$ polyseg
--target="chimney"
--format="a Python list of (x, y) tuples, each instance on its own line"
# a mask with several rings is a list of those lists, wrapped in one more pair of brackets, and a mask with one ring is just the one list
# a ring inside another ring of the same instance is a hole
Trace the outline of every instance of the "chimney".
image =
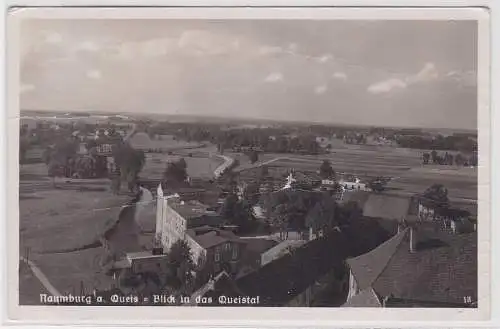
[(416, 231), (413, 227), (410, 227), (410, 252), (413, 253), (416, 251), (416, 246), (417, 242)]

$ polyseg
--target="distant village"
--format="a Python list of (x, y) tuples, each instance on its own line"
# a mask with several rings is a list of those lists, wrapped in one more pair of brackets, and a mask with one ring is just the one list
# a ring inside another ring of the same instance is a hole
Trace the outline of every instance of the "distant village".
[[(88, 292), (92, 296), (103, 296), (108, 304), (127, 304), (124, 299), (111, 300), (111, 296), (138, 296), (144, 305), (237, 306), (365, 307), (477, 307), (477, 199), (470, 202), (459, 202), (450, 197), (447, 184), (431, 181), (416, 192), (401, 193), (390, 185), (395, 177), (381, 173), (365, 174), (353, 166), (351, 171), (337, 168), (336, 162), (343, 152), (371, 147), (386, 152), (401, 148), (422, 148), (418, 168), (427, 167), (473, 168), (477, 166), (477, 141), (459, 135), (462, 148), (449, 147), (455, 137), (429, 137), (403, 131), (398, 133), (376, 130), (331, 131), (324, 127), (308, 128), (306, 133), (298, 128), (280, 127), (231, 130), (192, 124), (158, 124), (126, 121), (120, 124), (84, 125), (50, 123), (21, 126), (20, 163), (29, 163), (35, 145), (41, 149), (37, 157), (47, 165), (48, 174), (56, 183), (57, 178), (85, 180), (103, 178), (110, 179), (110, 193), (131, 195), (138, 230), (116, 237), (112, 230), (102, 235), (101, 244), (104, 253), (102, 267), (114, 283), (107, 289)], [(162, 178), (148, 177), (140, 172), (148, 160), (147, 153), (173, 153), (156, 145), (142, 150), (134, 149), (129, 142), (137, 134), (143, 134), (161, 143), (161, 136), (172, 135), (177, 139), (216, 145), (215, 155), (222, 163), (214, 169), (211, 179), (190, 177), (185, 157), (165, 163)], [(174, 301), (164, 299), (160, 296), (175, 296)], [(145, 243), (140, 235), (150, 237)]]

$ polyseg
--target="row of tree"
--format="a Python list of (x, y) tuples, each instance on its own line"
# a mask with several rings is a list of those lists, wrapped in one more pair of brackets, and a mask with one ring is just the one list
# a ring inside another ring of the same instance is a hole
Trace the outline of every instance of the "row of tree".
[(450, 153), (446, 152), (443, 154), (438, 153), (435, 149), (429, 153), (425, 151), (422, 156), (422, 161), (424, 165), (432, 163), (432, 164), (447, 165), (468, 166), (477, 166), (478, 160), (477, 153), (473, 152), (470, 156), (466, 156), (461, 153), (458, 153), (454, 155)]

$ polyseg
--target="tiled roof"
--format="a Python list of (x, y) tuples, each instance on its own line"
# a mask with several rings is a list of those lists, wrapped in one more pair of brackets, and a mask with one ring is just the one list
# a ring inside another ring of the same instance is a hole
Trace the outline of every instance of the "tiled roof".
[(207, 232), (200, 234), (196, 234), (195, 230), (188, 230), (188, 234), (202, 247), (206, 249), (228, 242), (244, 243), (232, 232), (213, 228)]
[(363, 215), (367, 217), (392, 219), (399, 220), (405, 218), (409, 214), (411, 202), (410, 198), (408, 198), (383, 194), (372, 193), (367, 200), (364, 205), (363, 210)]
[(291, 253), (265, 265), (257, 271), (248, 274), (238, 279), (235, 283), (246, 296), (260, 296), (261, 306), (278, 306), (286, 304), (310, 286), (319, 279), (337, 266), (342, 266), (345, 259), (363, 254), (373, 249), (391, 236), (374, 221), (359, 219), (351, 221), (350, 226), (342, 228), (341, 232), (334, 231), (323, 237), (311, 241), (296, 249)]
[(347, 261), (361, 290), (372, 288), (379, 296), (435, 302), (463, 303), (463, 297), (470, 296), (473, 302), (477, 300), (477, 234), (448, 235), (446, 242), (424, 235), (419, 231), (414, 231), (414, 238), (418, 241), (415, 252), (410, 252), (409, 242), (410, 229), (406, 229), (374, 250), (366, 254)]

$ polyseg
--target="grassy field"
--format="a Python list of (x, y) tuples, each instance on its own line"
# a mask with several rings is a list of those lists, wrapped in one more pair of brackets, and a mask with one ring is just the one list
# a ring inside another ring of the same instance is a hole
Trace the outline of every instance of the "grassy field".
[[(169, 162), (180, 160), (181, 156), (177, 155), (171, 155), (155, 153), (151, 153), (146, 155), (146, 163), (140, 174), (141, 177), (152, 179), (157, 179), (161, 178)], [(187, 172), (190, 177), (203, 178), (212, 178), (214, 170), (223, 162), (220, 158), (214, 157), (209, 158), (203, 157), (196, 157), (184, 157), (187, 164)]]
[[(432, 184), (442, 184), (448, 189), (450, 200), (460, 202), (468, 202), (477, 200), (477, 169), (467, 167), (422, 165), (421, 160), (422, 151), (401, 148), (348, 145), (343, 145), (342, 148), (334, 148), (331, 153), (315, 156), (288, 154), (263, 154), (260, 158), (269, 159), (279, 159), (269, 164), (270, 167), (311, 171), (318, 171), (323, 160), (329, 160), (336, 172), (341, 173), (354, 174), (362, 178), (372, 178), (378, 176), (392, 177), (388, 187), (392, 192), (403, 195), (409, 195), (422, 192)], [(245, 156), (240, 155), (243, 159)]]
[[(30, 259), (36, 263), (45, 274), (53, 285), (62, 292), (79, 285), (82, 277), (94, 282), (99, 268), (95, 263), (102, 252), (102, 248), (96, 248), (85, 250), (79, 250), (95, 243), (101, 235), (116, 222), (123, 207), (128, 203), (130, 196), (115, 196), (108, 190), (109, 182), (105, 180), (81, 180), (68, 183), (61, 179), (57, 184), (57, 188), (53, 187), (50, 180), (46, 175), (46, 169), (44, 164), (21, 165), (20, 170), (19, 206), (20, 212), (20, 240), (19, 251), (22, 256), (29, 250)], [(23, 303), (30, 303), (34, 302), (39, 293), (44, 290), (40, 283), (31, 275), (27, 272), (20, 276), (20, 289)]]
[(137, 149), (154, 149), (173, 150), (185, 148), (195, 148), (203, 146), (201, 143), (194, 142), (190, 142), (179, 140), (174, 139), (174, 137), (169, 135), (160, 135), (158, 139), (150, 139), (148, 135), (142, 132), (138, 132), (138, 133), (131, 137), (130, 142), (131, 146)]
[(57, 188), (53, 187), (48, 177), (43, 176), (44, 168), (43, 164), (21, 166), (20, 183), (20, 235), (21, 247), (28, 247), (37, 252), (47, 252), (79, 248), (91, 243), (111, 225), (117, 220), (120, 211), (130, 198), (129, 196), (115, 196), (108, 189), (110, 183), (106, 180), (92, 180), (68, 183), (64, 181), (57, 182)]

